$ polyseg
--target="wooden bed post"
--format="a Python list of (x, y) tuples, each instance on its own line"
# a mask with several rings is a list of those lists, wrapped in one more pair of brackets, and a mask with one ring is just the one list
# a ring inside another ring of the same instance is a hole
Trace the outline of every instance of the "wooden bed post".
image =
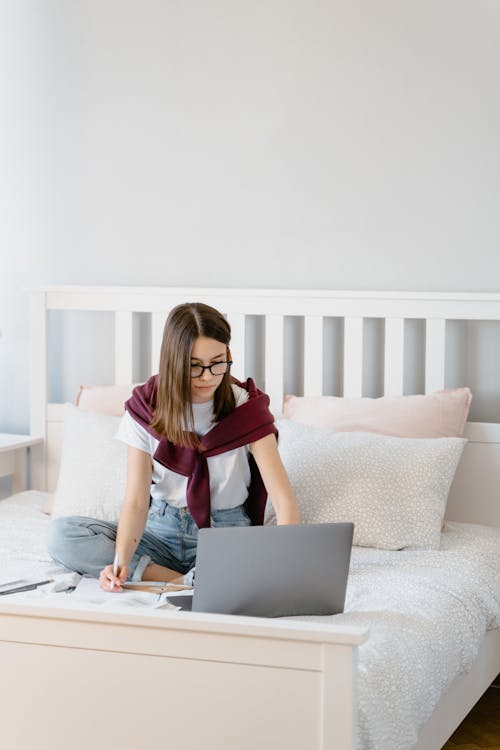
[(44, 441), (31, 447), (30, 456), (30, 468), (31, 486), (41, 490), (47, 490), (47, 449), (46, 440), (47, 432), (46, 425), (48, 394), (47, 361), (47, 320), (46, 293), (42, 291), (32, 291), (30, 295), (29, 314), (29, 340), (30, 354), (29, 358), (30, 376), (29, 380), (30, 406), (30, 432), (31, 436), (41, 437)]
[(320, 750), (330, 750), (337, 747), (348, 750), (355, 750), (357, 743), (357, 701), (356, 678), (358, 655), (357, 647), (327, 643), (323, 645), (322, 661), (323, 665), (323, 677), (321, 689), (320, 708)]

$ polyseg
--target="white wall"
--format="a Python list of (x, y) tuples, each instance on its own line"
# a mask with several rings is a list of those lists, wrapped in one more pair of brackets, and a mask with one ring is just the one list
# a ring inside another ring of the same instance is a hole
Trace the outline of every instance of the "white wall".
[(262, 0), (251, 3), (235, 0), (0, 0), (0, 194), (2, 215), (0, 223), (0, 431), (23, 431), (28, 429), (27, 286), (40, 282), (386, 289), (500, 291), (500, 5), (492, 0)]

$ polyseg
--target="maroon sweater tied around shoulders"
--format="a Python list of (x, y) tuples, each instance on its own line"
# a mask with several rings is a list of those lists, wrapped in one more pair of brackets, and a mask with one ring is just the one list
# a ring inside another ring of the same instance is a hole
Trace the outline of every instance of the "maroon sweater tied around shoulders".
[[(248, 400), (236, 408), (219, 422), (206, 434), (201, 438), (200, 448), (183, 447), (174, 444), (151, 428), (151, 424), (156, 406), (158, 375), (154, 375), (145, 383), (134, 388), (132, 395), (125, 403), (125, 407), (133, 419), (143, 426), (159, 442), (153, 458), (165, 467), (188, 478), (187, 489), (187, 504), (191, 515), (199, 528), (210, 527), (210, 488), (207, 458), (254, 442), (269, 434), (278, 435), (272, 414), (269, 409), (269, 397), (257, 388), (253, 380), (249, 377), (244, 384), (232, 377), (232, 381), (247, 391), (249, 395)], [(251, 477), (248, 497), (245, 503), (245, 509), (253, 525), (262, 525), (267, 497), (267, 492), (255, 460), (250, 453), (249, 458)]]

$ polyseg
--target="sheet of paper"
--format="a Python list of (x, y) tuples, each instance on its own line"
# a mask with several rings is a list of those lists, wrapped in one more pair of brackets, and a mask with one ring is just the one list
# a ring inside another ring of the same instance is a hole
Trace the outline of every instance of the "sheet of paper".
[(98, 580), (93, 578), (83, 577), (74, 592), (70, 595), (73, 600), (80, 600), (87, 603), (100, 605), (104, 608), (109, 607), (139, 608), (152, 607), (158, 599), (157, 595), (148, 592), (136, 591), (107, 592), (100, 588)]
[(159, 595), (153, 593), (134, 590), (124, 590), (120, 592), (107, 592), (100, 588), (98, 580), (93, 578), (83, 577), (75, 590), (69, 595), (74, 602), (79, 601), (86, 604), (95, 605), (99, 605), (99, 608), (113, 610), (128, 610), (133, 609), (138, 610), (148, 608), (178, 610), (179, 608), (168, 602), (165, 594)]

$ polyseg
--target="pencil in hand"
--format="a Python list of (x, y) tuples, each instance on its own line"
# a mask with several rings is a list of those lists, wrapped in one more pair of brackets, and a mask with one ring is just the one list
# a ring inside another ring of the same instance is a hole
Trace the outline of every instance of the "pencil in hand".
[[(118, 573), (119, 559), (119, 555), (117, 551), (114, 558), (113, 569), (113, 575), (116, 577)], [(113, 579), (110, 587), (110, 591), (113, 591), (115, 583)]]

